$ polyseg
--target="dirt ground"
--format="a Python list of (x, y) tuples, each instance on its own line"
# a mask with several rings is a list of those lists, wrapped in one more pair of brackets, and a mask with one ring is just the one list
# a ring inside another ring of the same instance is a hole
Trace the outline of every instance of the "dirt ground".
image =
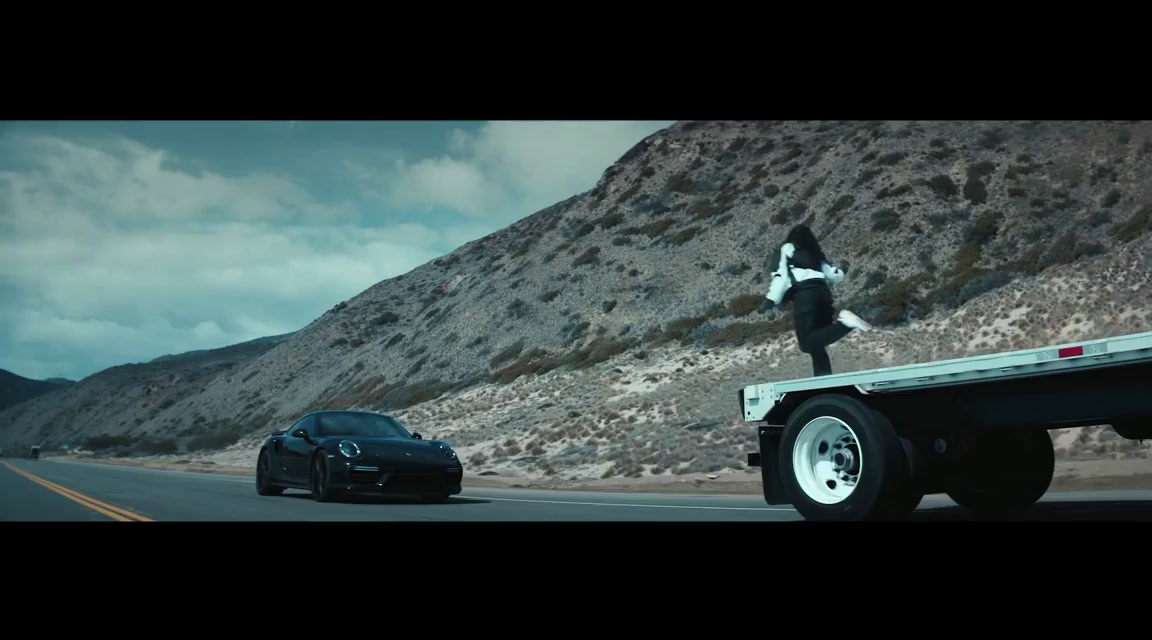
[[(472, 487), (551, 489), (615, 492), (687, 493), (729, 495), (755, 495), (762, 492), (758, 470), (712, 474), (690, 474), (671, 476), (651, 476), (631, 479), (539, 479), (509, 476), (491, 476), (465, 475), (465, 486)], [(1050, 491), (1077, 491), (1107, 489), (1152, 489), (1152, 460), (1134, 459), (1130, 460), (1100, 460), (1058, 461)], [(244, 475), (254, 476), (253, 468), (219, 465), (209, 462), (180, 461), (165, 463), (126, 459), (82, 458), (71, 456), (52, 456), (59, 459), (105, 464), (182, 471)]]

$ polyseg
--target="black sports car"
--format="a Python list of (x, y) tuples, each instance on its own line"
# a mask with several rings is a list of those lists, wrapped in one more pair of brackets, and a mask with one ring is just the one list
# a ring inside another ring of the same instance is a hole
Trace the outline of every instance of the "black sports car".
[(316, 501), (329, 501), (344, 493), (369, 493), (395, 495), (417, 495), (440, 503), (461, 492), (463, 467), (456, 454), (446, 442), (424, 440), (419, 433), (411, 433), (396, 419), (380, 413), (348, 410), (325, 410), (308, 413), (288, 430), (274, 432), (267, 438), (258, 455), (256, 482), (258, 494), (266, 496), (279, 495), (287, 488), (308, 489)]

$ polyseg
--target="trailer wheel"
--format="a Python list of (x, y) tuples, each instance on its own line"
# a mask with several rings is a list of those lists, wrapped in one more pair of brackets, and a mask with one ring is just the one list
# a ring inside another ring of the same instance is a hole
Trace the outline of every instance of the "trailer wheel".
[(900, 438), (887, 418), (858, 400), (843, 395), (823, 395), (806, 400), (789, 418), (781, 441), (779, 464), (783, 482), (792, 504), (805, 519), (817, 521), (901, 519), (913, 512), (924, 494), (918, 492), (910, 476), (909, 465)]
[(1011, 431), (980, 434), (971, 454), (964, 459), (947, 495), (963, 508), (976, 512), (992, 513), (1024, 509), (1035, 503), (1047, 492), (1054, 474), (1055, 459), (1053, 442), (1047, 430)]

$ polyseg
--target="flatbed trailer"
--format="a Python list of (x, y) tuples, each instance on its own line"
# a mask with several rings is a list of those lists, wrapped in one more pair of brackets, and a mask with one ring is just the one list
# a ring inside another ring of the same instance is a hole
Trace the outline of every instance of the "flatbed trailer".
[(738, 390), (743, 420), (758, 427), (759, 452), (749, 454), (748, 465), (761, 468), (764, 499), (769, 505), (792, 504), (806, 520), (833, 521), (903, 519), (915, 510), (924, 495), (944, 493), (964, 508), (979, 512), (1004, 513), (1029, 507), (1047, 492), (1054, 474), (1054, 447), (1049, 430), (1062, 428), (1109, 425), (1122, 437), (1135, 440), (1152, 438), (1152, 332), (1011, 352), (753, 385)]

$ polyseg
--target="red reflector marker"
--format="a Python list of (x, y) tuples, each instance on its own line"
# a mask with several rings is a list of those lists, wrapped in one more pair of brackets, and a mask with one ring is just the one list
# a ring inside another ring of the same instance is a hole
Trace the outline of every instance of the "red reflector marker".
[(1083, 346), (1078, 346), (1076, 347), (1072, 347), (1060, 349), (1058, 353), (1058, 357), (1061, 358), (1077, 356), (1083, 356)]

